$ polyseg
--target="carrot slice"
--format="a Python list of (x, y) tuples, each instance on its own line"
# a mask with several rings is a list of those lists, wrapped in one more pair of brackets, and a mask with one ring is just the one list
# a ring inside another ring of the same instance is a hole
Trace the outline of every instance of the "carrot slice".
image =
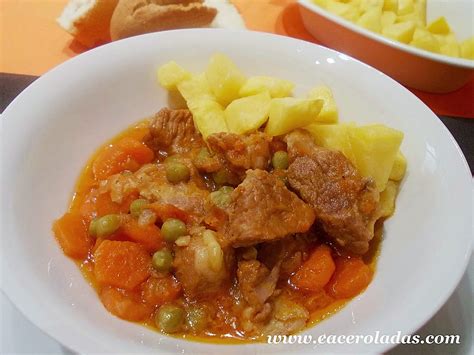
[(154, 159), (154, 154), (152, 150), (147, 146), (143, 143), (136, 139), (129, 137), (125, 137), (116, 143), (116, 146), (121, 149), (131, 158), (140, 164), (145, 164), (150, 162)]
[(180, 296), (182, 291), (181, 287), (179, 283), (175, 278), (171, 276), (167, 276), (162, 278), (150, 277), (146, 282), (142, 284), (142, 296), (146, 303), (155, 306), (159, 306), (168, 302), (170, 302), (176, 299)]
[(124, 235), (126, 239), (140, 244), (145, 247), (148, 252), (154, 252), (163, 247), (165, 243), (161, 236), (160, 230), (155, 224), (143, 226), (139, 225), (137, 220), (133, 218), (128, 218), (125, 223), (121, 227), (121, 233)]
[(94, 269), (94, 274), (98, 282), (109, 285), (129, 290), (133, 289), (149, 277), (151, 269), (151, 258), (145, 248), (136, 243), (125, 241), (119, 241), (103, 240), (94, 253), (95, 266)]
[(153, 307), (141, 302), (139, 296), (111, 287), (105, 287), (100, 292), (99, 296), (103, 304), (108, 311), (118, 317), (130, 321), (142, 321), (150, 318), (153, 311)]
[(112, 175), (125, 170), (136, 171), (142, 165), (151, 162), (154, 157), (153, 151), (144, 144), (136, 139), (129, 137), (125, 137), (116, 143), (105, 148), (99, 153), (92, 164), (92, 170), (96, 179), (102, 180)]
[(308, 260), (306, 260), (295, 274), (290, 279), (291, 283), (298, 288), (310, 291), (319, 291), (328, 283), (335, 270), (335, 265), (331, 255), (331, 249), (326, 245), (321, 245), (313, 251)]
[(88, 230), (86, 224), (83, 220), (81, 215), (77, 213), (67, 213), (53, 223), (53, 231), (64, 253), (71, 258), (80, 259), (86, 258), (92, 245), (92, 241), (88, 233)]
[(353, 258), (348, 259), (346, 258), (339, 258), (336, 263), (336, 271), (327, 286), (327, 290), (330, 295), (338, 299), (351, 298), (359, 294), (368, 286), (372, 279), (373, 273), (371, 269), (359, 258)]

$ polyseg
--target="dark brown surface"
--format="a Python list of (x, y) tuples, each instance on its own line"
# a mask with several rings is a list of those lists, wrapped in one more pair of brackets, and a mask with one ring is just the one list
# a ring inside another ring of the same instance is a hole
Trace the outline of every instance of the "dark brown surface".
[[(441, 121), (442, 121), (455, 138), (460, 146), (469, 164), (472, 172), (474, 173), (474, 119), (466, 119), (442, 116), (440, 116)], [(13, 74), (0, 73), (0, 112), (3, 112), (13, 99), (38, 77), (33, 76)]]

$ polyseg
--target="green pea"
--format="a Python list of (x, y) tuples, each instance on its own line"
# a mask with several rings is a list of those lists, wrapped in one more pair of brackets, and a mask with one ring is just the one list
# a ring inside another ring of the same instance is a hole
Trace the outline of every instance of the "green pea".
[(161, 228), (161, 234), (165, 240), (169, 242), (173, 242), (178, 238), (182, 236), (187, 235), (187, 229), (185, 223), (178, 219), (172, 219), (174, 218), (170, 219), (167, 219), (163, 224)]
[(196, 158), (198, 160), (196, 161), (202, 162), (206, 160), (211, 157), (210, 153), (207, 148), (201, 148)]
[(230, 186), (223, 186), (218, 190), (221, 191), (224, 193), (229, 194), (233, 192), (234, 190), (234, 188)]
[(226, 183), (227, 183), (228, 178), (228, 174), (226, 170), (220, 170), (218, 171), (213, 173), (212, 176), (212, 177), (214, 181), (217, 185), (223, 185)]
[(190, 178), (190, 171), (188, 167), (184, 164), (176, 161), (172, 161), (174, 162), (166, 163), (166, 176), (169, 182), (174, 183), (176, 183), (184, 181), (184, 182), (189, 180)]
[(112, 234), (117, 230), (118, 230), (121, 224), (121, 220), (120, 215), (116, 214), (110, 214), (101, 217), (97, 220), (95, 228), (97, 237), (104, 237), (108, 236)]
[(153, 254), (152, 260), (152, 264), (154, 268), (158, 271), (164, 272), (168, 272), (171, 268), (172, 267), (173, 257), (171, 253), (168, 249), (161, 249)]
[(97, 236), (97, 226), (99, 218), (95, 218), (90, 222), (89, 229), (89, 235), (94, 236), (94, 237)]
[(130, 213), (135, 217), (139, 217), (144, 207), (144, 206), (148, 204), (148, 201), (145, 199), (135, 199), (130, 205)]
[(165, 165), (166, 163), (179, 162), (179, 155), (173, 155), (166, 157), (164, 161)]
[(180, 307), (170, 304), (166, 304), (161, 306), (155, 316), (155, 322), (157, 327), (161, 330), (167, 333), (173, 333), (178, 332), (181, 328), (183, 324), (185, 316), (184, 310)]
[(192, 306), (188, 311), (186, 317), (186, 322), (188, 326), (193, 332), (197, 333), (205, 329), (209, 321), (208, 313), (204, 307)]
[(283, 169), (281, 170), (287, 169), (289, 165), (288, 156), (287, 152), (283, 151), (279, 151), (275, 152), (272, 158), (272, 164), (275, 169)]
[(231, 197), (230, 193), (227, 193), (221, 189), (213, 192), (210, 194), (210, 198), (213, 204), (223, 209), (229, 206), (231, 202)]

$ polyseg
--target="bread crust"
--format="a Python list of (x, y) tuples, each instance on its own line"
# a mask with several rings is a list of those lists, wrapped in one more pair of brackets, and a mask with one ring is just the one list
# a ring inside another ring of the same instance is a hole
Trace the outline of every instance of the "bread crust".
[(171, 29), (188, 28), (206, 26), (212, 22), (217, 13), (217, 10), (203, 5), (203, 0), (119, 0), (111, 19), (110, 24), (110, 36), (112, 40), (116, 40), (141, 34), (154, 32)]
[(96, 0), (95, 5), (84, 15), (74, 20), (69, 29), (65, 28), (65, 29), (74, 36), (77, 41), (88, 47), (94, 47), (105, 43), (110, 42), (110, 22), (114, 11), (117, 5), (119, 0)]

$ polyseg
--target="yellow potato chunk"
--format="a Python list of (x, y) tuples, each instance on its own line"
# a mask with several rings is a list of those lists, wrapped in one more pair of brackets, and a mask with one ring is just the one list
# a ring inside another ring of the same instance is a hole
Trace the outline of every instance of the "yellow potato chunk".
[(188, 106), (193, 115), (194, 121), (198, 129), (205, 138), (214, 133), (225, 132), (229, 132), (225, 120), (225, 114), (221, 105), (214, 100), (204, 97), (202, 99), (188, 103)]
[(189, 109), (193, 115), (193, 119), (198, 129), (205, 139), (210, 134), (221, 132), (227, 132), (228, 130), (225, 120), (225, 115), (223, 107), (217, 102), (211, 92), (211, 90), (204, 74), (199, 74), (178, 84), (178, 89), (185, 100)]
[(386, 187), (380, 194), (379, 204), (377, 214), (379, 218), (383, 218), (390, 217), (395, 211), (395, 204), (398, 193), (399, 184), (393, 181), (388, 181)]
[(272, 99), (269, 112), (269, 119), (265, 128), (265, 133), (271, 136), (276, 136), (285, 134), (297, 128), (303, 127), (315, 122), (317, 122), (319, 113), (323, 105), (323, 101), (321, 100), (303, 99), (291, 98), (280, 98)]
[(356, 22), (360, 15), (360, 12), (358, 6), (353, 4), (349, 2), (347, 3), (343, 3), (332, 0), (328, 0), (326, 5), (326, 9), (330, 12), (352, 22)]
[(324, 101), (323, 106), (318, 116), (318, 121), (322, 123), (336, 123), (338, 120), (338, 109), (332, 92), (330, 88), (324, 85), (313, 88), (308, 95), (308, 99), (319, 99)]
[(190, 78), (192, 74), (173, 61), (170, 61), (159, 68), (157, 72), (157, 77), (160, 84), (162, 86), (168, 90), (176, 90), (176, 86), (181, 82)]
[(383, 10), (386, 11), (390, 11), (396, 13), (397, 13), (399, 5), (398, 2), (398, 0), (386, 0), (384, 1)]
[(395, 13), (391, 11), (384, 11), (381, 16), (381, 24), (382, 28), (384, 28), (395, 23), (397, 17)]
[(460, 57), (460, 47), (458, 43), (456, 42), (445, 42), (440, 45), (440, 53), (448, 56), (455, 57)]
[(349, 130), (349, 134), (352, 148), (355, 158), (357, 168), (363, 176), (373, 178), (379, 191), (384, 190), (390, 175), (400, 146), (403, 139), (403, 133), (399, 131), (380, 124), (356, 127)]
[(189, 79), (179, 83), (177, 86), (178, 90), (186, 101), (187, 102), (199, 98), (205, 97), (216, 100), (211, 91), (211, 89), (204, 73), (202, 73), (193, 76)]
[(412, 40), (415, 29), (415, 23), (409, 22), (396, 23), (383, 28), (382, 33), (385, 36), (403, 43), (408, 43)]
[(429, 51), (437, 53), (440, 53), (440, 45), (438, 41), (434, 35), (428, 31), (424, 29), (420, 28), (416, 28), (414, 32), (412, 41), (410, 43), (412, 46)]
[(246, 80), (245, 76), (240, 71), (235, 64), (226, 55), (220, 54), (215, 54), (211, 57), (206, 73), (206, 77), (209, 83), (212, 92), (221, 105), (226, 106), (233, 100), (238, 98), (240, 89)]
[(414, 12), (415, 9), (413, 0), (398, 0), (398, 5), (397, 14), (400, 16), (406, 15), (410, 13)]
[(312, 0), (314, 4), (315, 4), (323, 8), (326, 8), (327, 6), (327, 4), (329, 0)]
[(460, 51), (461, 57), (468, 59), (474, 60), (474, 36), (464, 41), (460, 44)]
[(419, 22), (422, 26), (426, 26), (426, 17), (427, 7), (426, 0), (415, 0), (414, 3), (415, 8), (415, 12), (417, 15), (419, 19)]
[(368, 11), (376, 9), (377, 10), (381, 13), (384, 5), (384, 0), (361, 0), (359, 4), (359, 8), (363, 13)]
[(265, 76), (253, 76), (255, 77), (250, 77), (240, 89), (239, 94), (242, 97), (254, 95), (263, 92), (268, 91), (272, 98), (279, 98), (283, 97), (292, 96), (292, 93), (295, 86), (292, 82), (286, 80), (273, 77)]
[(398, 151), (396, 155), (395, 159), (389, 178), (390, 180), (401, 181), (405, 175), (407, 166), (407, 162), (405, 156), (400, 152), (402, 151)]
[(432, 22), (427, 26), (427, 30), (432, 33), (435, 34), (448, 34), (452, 31), (451, 30), (444, 16), (441, 16)]
[(266, 91), (258, 94), (238, 99), (229, 104), (225, 110), (226, 123), (228, 128), (231, 133), (244, 134), (256, 130), (265, 123), (268, 118), (270, 108), (271, 100), (270, 94)]
[(317, 124), (313, 123), (303, 128), (308, 131), (309, 131), (314, 138), (317, 145), (323, 147), (340, 151), (355, 165), (356, 164), (355, 157), (353, 153), (349, 133), (349, 129), (354, 125), (346, 124)]
[(361, 26), (373, 32), (380, 33), (382, 29), (381, 16), (382, 14), (380, 9), (374, 8), (367, 11), (358, 19), (356, 23)]

